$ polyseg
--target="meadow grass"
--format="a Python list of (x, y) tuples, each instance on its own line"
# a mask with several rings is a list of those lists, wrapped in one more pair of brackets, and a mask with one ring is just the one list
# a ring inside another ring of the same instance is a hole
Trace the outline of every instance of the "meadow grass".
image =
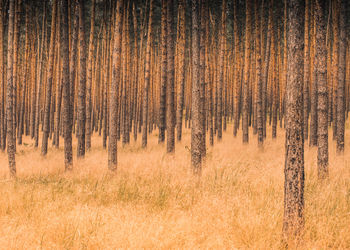
[[(113, 249), (117, 248), (148, 249), (152, 248), (159, 249), (283, 249), (281, 238), (283, 211), (283, 199), (285, 136), (283, 130), (278, 130), (278, 138), (272, 141), (269, 127), (268, 134), (263, 151), (257, 148), (257, 138), (250, 133), (250, 145), (242, 145), (241, 133), (234, 139), (231, 129), (224, 133), (223, 139), (213, 147), (208, 147), (208, 156), (200, 179), (193, 177), (190, 165), (190, 131), (185, 129), (182, 143), (176, 143), (176, 155), (166, 155), (164, 146), (158, 145), (156, 132), (149, 136), (149, 144), (147, 149), (142, 149), (139, 140), (125, 147), (118, 145), (118, 169), (116, 175), (107, 171), (107, 153), (102, 147), (102, 138), (95, 135), (92, 139), (93, 149), (88, 152), (83, 160), (74, 160), (74, 170), (68, 173), (64, 172), (63, 145), (59, 149), (49, 148), (49, 154), (44, 158), (40, 154), (40, 149), (35, 149), (31, 140), (26, 137), (22, 146), (18, 146), (16, 156), (18, 177), (15, 181), (9, 178), (6, 154), (0, 152), (0, 249)], [(350, 249), (350, 166), (349, 162), (350, 150), (347, 142), (344, 156), (335, 156), (335, 142), (330, 139), (330, 178), (323, 182), (318, 182), (316, 163), (317, 149), (305, 146), (305, 168), (306, 172), (305, 199), (305, 224), (304, 241), (300, 247), (307, 249)], [(346, 142), (350, 141), (347, 130)]]

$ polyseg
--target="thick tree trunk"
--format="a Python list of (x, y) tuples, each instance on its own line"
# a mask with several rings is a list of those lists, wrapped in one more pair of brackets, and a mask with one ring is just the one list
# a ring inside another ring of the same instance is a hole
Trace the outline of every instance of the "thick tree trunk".
[(285, 146), (286, 144), (285, 166), (284, 171), (285, 175), (284, 194), (284, 207), (283, 234), (287, 243), (292, 243), (301, 236), (304, 223), (304, 152), (303, 129), (303, 91), (303, 61), (304, 39), (303, 35), (304, 21), (303, 0), (289, 0), (288, 5), (288, 68), (286, 92), (286, 139)]

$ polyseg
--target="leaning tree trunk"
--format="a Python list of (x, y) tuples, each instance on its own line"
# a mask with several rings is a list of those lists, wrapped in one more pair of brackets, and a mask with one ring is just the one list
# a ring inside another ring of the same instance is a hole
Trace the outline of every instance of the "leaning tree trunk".
[(288, 5), (288, 68), (286, 92), (286, 140), (285, 144), (286, 148), (285, 163), (284, 174), (285, 172), (284, 197), (284, 205), (283, 234), (285, 239), (289, 244), (298, 239), (301, 235), (304, 223), (304, 152), (303, 129), (303, 54), (304, 44), (303, 29), (304, 25), (303, 4), (303, 0), (289, 0)]

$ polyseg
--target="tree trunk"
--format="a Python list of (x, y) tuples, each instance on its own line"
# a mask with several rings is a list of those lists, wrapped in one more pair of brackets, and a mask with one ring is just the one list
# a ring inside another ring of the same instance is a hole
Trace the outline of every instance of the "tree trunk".
[(200, 28), (199, 23), (199, 0), (193, 0), (192, 3), (192, 66), (192, 93), (191, 112), (192, 116), (191, 139), (191, 159), (193, 170), (195, 174), (201, 174), (201, 150), (202, 136), (200, 114), (200, 108), (201, 103), (200, 96), (200, 55), (199, 40), (200, 36), (199, 32)]
[(94, 37), (95, 15), (95, 0), (92, 0), (91, 7), (91, 11), (90, 32), (89, 43), (88, 54), (88, 58), (87, 75), (86, 80), (87, 78), (86, 100), (86, 150), (90, 150), (91, 146), (91, 137), (92, 133), (91, 124), (92, 100), (91, 96), (92, 78), (93, 74), (92, 69), (93, 64), (94, 44)]
[(118, 104), (119, 86), (120, 82), (121, 64), (120, 58), (121, 58), (122, 27), (123, 13), (123, 0), (118, 0), (117, 3), (115, 19), (114, 36), (112, 58), (112, 78), (111, 85), (109, 91), (110, 96), (109, 107), (110, 112), (109, 115), (109, 130), (108, 153), (108, 167), (110, 171), (115, 171), (117, 167), (117, 134)]
[(337, 100), (337, 153), (340, 154), (344, 152), (344, 145), (345, 123), (345, 91), (346, 59), (346, 53), (347, 43), (345, 22), (346, 10), (346, 5), (345, 0), (338, 0), (339, 12), (340, 12), (339, 19), (339, 60), (338, 77)]
[(78, 139), (77, 152), (77, 158), (81, 158), (85, 156), (85, 139), (86, 133), (85, 129), (86, 119), (86, 55), (85, 32), (85, 26), (84, 22), (85, 18), (84, 1), (86, 0), (79, 0), (79, 61), (79, 78), (78, 89), (77, 112), (77, 135)]
[(317, 163), (318, 167), (318, 174), (319, 178), (323, 178), (328, 176), (328, 97), (327, 74), (327, 58), (326, 35), (326, 28), (325, 1), (319, 0), (315, 0), (315, 14), (316, 36), (316, 41), (318, 41), (315, 45), (315, 68), (316, 72), (317, 92), (317, 101), (318, 123), (317, 121), (318, 129), (317, 133), (318, 143), (317, 141), (318, 149)]
[(62, 8), (61, 25), (62, 29), (61, 36), (61, 44), (62, 66), (62, 77), (63, 99), (63, 107), (62, 111), (63, 115), (64, 137), (64, 144), (65, 166), (65, 170), (71, 170), (73, 166), (72, 145), (72, 124), (70, 121), (71, 104), (70, 102), (71, 98), (70, 93), (69, 68), (70, 70), (69, 63), (69, 40), (68, 17), (68, 0), (62, 0)]
[(303, 88), (303, 54), (304, 44), (303, 29), (304, 27), (303, 0), (289, 0), (288, 5), (288, 68), (286, 92), (286, 139), (285, 143), (286, 149), (284, 174), (285, 172), (284, 197), (284, 207), (283, 234), (287, 243), (292, 243), (297, 240), (301, 235), (304, 223), (304, 152), (303, 129), (303, 92), (301, 91)]
[(49, 49), (48, 72), (46, 84), (46, 92), (45, 101), (44, 114), (43, 129), (43, 133), (42, 146), (41, 153), (44, 157), (47, 153), (48, 140), (50, 129), (50, 110), (51, 106), (52, 84), (53, 73), (54, 59), (55, 41), (56, 23), (56, 13), (57, 5), (56, 0), (54, 0), (52, 4), (54, 4), (53, 5), (51, 28), (50, 42)]

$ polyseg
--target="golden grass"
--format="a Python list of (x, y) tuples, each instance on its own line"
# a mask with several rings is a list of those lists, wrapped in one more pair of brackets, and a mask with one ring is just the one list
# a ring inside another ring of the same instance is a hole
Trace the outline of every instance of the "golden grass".
[[(32, 143), (28, 138), (23, 139), (26, 145), (18, 146), (17, 162), (18, 180), (9, 180), (6, 154), (0, 153), (0, 249), (106, 249), (121, 248), (192, 249), (196, 248), (227, 249), (235, 248), (246, 249), (282, 249), (281, 236), (283, 209), (283, 200), (284, 134), (280, 129), (278, 139), (272, 140), (269, 133), (263, 152), (257, 148), (256, 137), (250, 135), (250, 145), (241, 145), (241, 135), (234, 139), (230, 129), (224, 133), (223, 141), (208, 149), (208, 158), (200, 183), (192, 175), (190, 168), (190, 155), (186, 146), (190, 146), (190, 133), (186, 129), (183, 142), (176, 144), (176, 155), (170, 156), (166, 155), (164, 146), (157, 145), (157, 134), (149, 136), (149, 147), (145, 150), (141, 149), (139, 141), (124, 148), (118, 147), (119, 166), (116, 176), (107, 172), (107, 154), (102, 148), (101, 138), (97, 136), (93, 137), (93, 150), (86, 155), (84, 160), (74, 162), (74, 171), (64, 174), (63, 157), (63, 148), (57, 149), (50, 148), (46, 158), (40, 157), (40, 149), (34, 149)], [(347, 142), (345, 157), (336, 157), (334, 141), (330, 140), (330, 179), (321, 184), (317, 179), (316, 162), (317, 149), (305, 147), (306, 186), (305, 190), (306, 220), (303, 249), (350, 248), (350, 166), (348, 161), (350, 150)], [(346, 142), (350, 141), (347, 135)]]

